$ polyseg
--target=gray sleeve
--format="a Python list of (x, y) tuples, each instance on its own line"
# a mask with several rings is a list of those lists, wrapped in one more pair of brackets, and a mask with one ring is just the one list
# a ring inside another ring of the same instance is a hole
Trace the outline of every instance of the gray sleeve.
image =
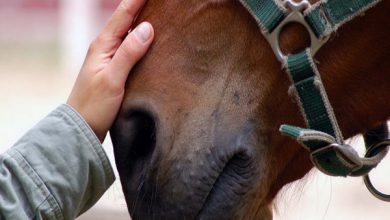
[(73, 219), (94, 205), (113, 182), (115, 178), (109, 161), (98, 139), (80, 115), (69, 106), (61, 105), (40, 122), (15, 144), (16, 145), (0, 157), (0, 219), (14, 220), (39, 219), (52, 220)]

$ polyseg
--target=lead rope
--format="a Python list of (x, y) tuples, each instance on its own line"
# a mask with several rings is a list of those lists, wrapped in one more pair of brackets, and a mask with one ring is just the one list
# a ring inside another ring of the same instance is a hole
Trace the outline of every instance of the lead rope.
[[(281, 133), (292, 137), (302, 144), (310, 153), (312, 162), (319, 170), (328, 175), (335, 176), (364, 176), (367, 187), (376, 197), (386, 201), (390, 201), (390, 197), (380, 193), (372, 186), (368, 173), (380, 163), (387, 153), (390, 141), (386, 135), (387, 126), (383, 125), (379, 131), (373, 133), (381, 138), (372, 143), (372, 136), (366, 135), (366, 144), (372, 144), (367, 150), (367, 154), (363, 158), (349, 145), (345, 143), (322, 81), (316, 65), (313, 58), (322, 45), (327, 42), (329, 36), (345, 23), (377, 4), (381, 0), (353, 0), (349, 1), (331, 0), (324, 0), (312, 5), (306, 0), (297, 3), (292, 0), (281, 2), (277, 0), (240, 0), (257, 21), (265, 37), (270, 44), (277, 58), (282, 64), (283, 69), (287, 72), (293, 84), (289, 90), (296, 98), (308, 128), (301, 128), (289, 125), (282, 125), (280, 129)], [(311, 39), (311, 46), (300, 53), (288, 55), (283, 54), (279, 46), (279, 35), (284, 26), (292, 22), (299, 23), (306, 27)]]

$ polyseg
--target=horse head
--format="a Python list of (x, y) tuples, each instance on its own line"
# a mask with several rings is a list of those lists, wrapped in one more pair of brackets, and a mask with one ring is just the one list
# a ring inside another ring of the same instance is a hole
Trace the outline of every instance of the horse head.
[[(272, 201), (279, 190), (286, 184), (304, 176), (312, 167), (308, 153), (294, 141), (279, 134), (279, 126), (285, 123), (304, 126), (304, 121), (294, 100), (288, 93), (290, 82), (252, 16), (238, 1), (228, 0), (173, 0), (167, 1), (149, 0), (138, 20), (148, 20), (154, 25), (156, 38), (151, 50), (132, 72), (127, 83), (125, 98), (119, 115), (111, 131), (116, 161), (129, 211), (134, 219), (272, 219)], [(390, 1), (384, 1), (365, 14), (342, 27), (318, 53), (316, 57), (323, 80), (343, 133), (347, 137), (363, 132), (386, 120), (390, 111), (389, 93), (390, 44), (387, 38), (390, 33), (390, 22), (387, 13), (390, 9)], [(299, 25), (293, 24), (286, 27), (281, 36), (281, 44), (286, 52), (293, 53), (305, 47), (310, 38)]]

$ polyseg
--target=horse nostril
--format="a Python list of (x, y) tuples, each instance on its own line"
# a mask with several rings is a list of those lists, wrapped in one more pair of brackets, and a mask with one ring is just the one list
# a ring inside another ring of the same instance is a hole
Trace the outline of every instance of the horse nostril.
[(142, 164), (145, 165), (149, 162), (152, 155), (155, 149), (156, 139), (156, 125), (153, 116), (147, 112), (142, 110), (135, 110), (126, 114), (126, 116), (118, 118), (111, 131), (112, 140), (114, 145), (115, 156), (118, 168), (123, 167), (125, 170), (134, 168), (134, 166)]
[(148, 113), (140, 111), (135, 111), (130, 114), (127, 120), (132, 123), (134, 127), (132, 133), (133, 137), (132, 150), (132, 154), (137, 157), (147, 157), (151, 155), (154, 150), (155, 146), (156, 138), (156, 128), (154, 119)]
[(252, 170), (253, 172), (252, 166), (253, 166), (251, 158), (245, 153), (238, 153), (233, 156), (233, 157), (229, 159), (225, 165), (221, 173), (220, 172), (220, 176), (226, 175), (226, 174), (231, 177), (235, 177), (235, 179), (240, 181), (245, 182), (251, 178), (253, 174)]

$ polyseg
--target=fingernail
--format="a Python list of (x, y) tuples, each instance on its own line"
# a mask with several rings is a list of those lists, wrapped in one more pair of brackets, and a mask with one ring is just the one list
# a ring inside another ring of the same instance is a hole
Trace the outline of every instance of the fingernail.
[(151, 35), (151, 25), (149, 23), (145, 22), (143, 22), (134, 30), (135, 36), (143, 43), (145, 43), (150, 39)]

